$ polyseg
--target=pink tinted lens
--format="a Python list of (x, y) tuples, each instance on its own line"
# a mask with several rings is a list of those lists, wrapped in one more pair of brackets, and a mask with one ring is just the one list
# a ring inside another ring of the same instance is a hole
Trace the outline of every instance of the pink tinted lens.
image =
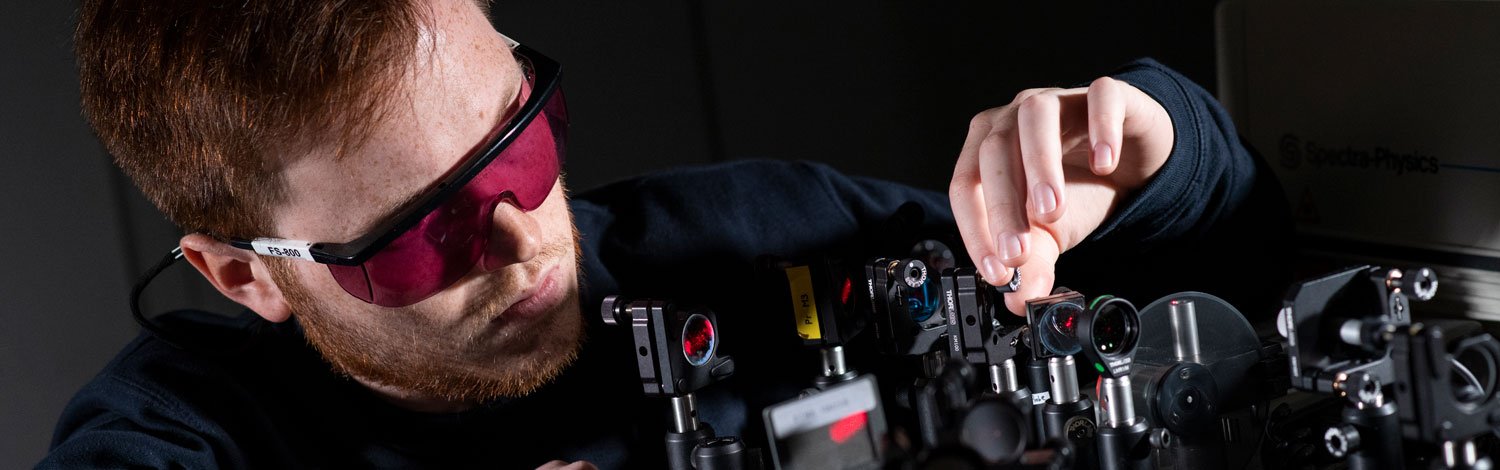
[(567, 114), (561, 90), (557, 88), (544, 105), (543, 109), (500, 154), (463, 187), (414, 226), (359, 266), (328, 265), (333, 277), (348, 293), (367, 302), (387, 307), (401, 307), (421, 301), (448, 287), (468, 273), (482, 256), (489, 237), (494, 208), (504, 199), (524, 211), (534, 210), (544, 202), (557, 180), (565, 149)]
[(486, 198), (498, 196), (511, 200), (514, 205), (524, 211), (533, 210), (541, 205), (550, 193), (556, 181), (564, 154), (565, 132), (567, 120), (566, 110), (560, 89), (554, 92), (539, 115), (483, 170), (468, 183), (464, 192), (468, 193), (471, 188), (474, 193)]

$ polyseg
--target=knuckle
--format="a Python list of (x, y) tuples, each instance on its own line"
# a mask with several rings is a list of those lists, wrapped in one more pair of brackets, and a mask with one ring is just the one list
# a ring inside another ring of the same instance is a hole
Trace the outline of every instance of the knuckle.
[(1090, 84), (1089, 88), (1092, 90), (1102, 90), (1114, 86), (1116, 82), (1112, 77), (1104, 76), (1095, 79)]
[(1032, 88), (1030, 89), (1026, 89), (1021, 91), (1016, 94), (1012, 102), (1017, 103), (1024, 101), (1031, 96), (1048, 90), (1045, 88)]
[(1056, 108), (1058, 104), (1057, 97), (1049, 93), (1038, 93), (1028, 97), (1019, 103), (1018, 108), (1018, 113), (1026, 115), (1034, 115), (1048, 112)]
[(991, 125), (994, 109), (990, 109), (976, 114), (970, 119), (969, 128), (972, 132), (978, 130), (988, 129)]

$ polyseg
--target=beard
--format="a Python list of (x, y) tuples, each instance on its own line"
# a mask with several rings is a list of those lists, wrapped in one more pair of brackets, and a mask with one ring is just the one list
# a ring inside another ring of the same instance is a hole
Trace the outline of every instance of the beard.
[[(482, 278), (461, 280), (459, 284), (479, 282), (474, 298), (465, 303), (458, 322), (438, 323), (434, 318), (454, 318), (452, 314), (434, 315), (419, 308), (423, 303), (392, 309), (364, 308), (346, 312), (336, 311), (332, 302), (320, 302), (290, 271), (288, 266), (272, 263), (271, 273), (304, 332), (307, 341), (341, 374), (389, 388), (407, 396), (453, 402), (478, 403), (527, 395), (556, 378), (577, 356), (585, 336), (579, 302), (578, 282), (568, 282), (564, 300), (550, 311), (520, 324), (507, 324), (499, 317), (520, 287), (510, 267), (485, 274)], [(532, 261), (538, 271), (554, 264), (562, 269), (565, 263), (579, 264), (576, 228), (571, 240), (544, 246)], [(566, 259), (571, 244), (573, 259)]]

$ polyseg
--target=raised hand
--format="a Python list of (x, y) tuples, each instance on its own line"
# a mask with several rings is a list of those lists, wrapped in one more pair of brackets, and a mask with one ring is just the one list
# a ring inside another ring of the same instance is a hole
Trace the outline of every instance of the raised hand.
[(1020, 92), (1011, 104), (981, 112), (973, 118), (950, 184), (950, 200), (957, 224), (970, 256), (989, 282), (998, 285), (1009, 281), (1011, 268), (1020, 268), (1022, 278), (1020, 291), (1006, 295), (1006, 305), (1013, 313), (1024, 314), (1025, 300), (1050, 294), (1055, 278), (1055, 263), (1061, 253), (1077, 245), (1102, 224), (1120, 202), (1133, 191), (1144, 185), (1165, 163), (1173, 147), (1174, 135), (1172, 119), (1158, 102), (1130, 84), (1104, 76), (1082, 89), (1031, 89)]

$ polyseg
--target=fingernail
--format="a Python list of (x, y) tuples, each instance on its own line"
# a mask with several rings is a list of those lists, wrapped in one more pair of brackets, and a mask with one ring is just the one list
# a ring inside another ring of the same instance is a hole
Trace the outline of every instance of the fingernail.
[(1041, 215), (1045, 215), (1055, 210), (1058, 204), (1056, 192), (1050, 184), (1042, 183), (1035, 186), (1033, 192), (1033, 198), (1037, 212)]
[(997, 278), (998, 279), (1004, 268), (999, 259), (992, 255), (983, 258), (982, 263), (983, 274), (988, 281), (989, 279), (992, 284)]
[(1092, 159), (1092, 165), (1096, 168), (1102, 169), (1110, 167), (1113, 163), (1113, 154), (1111, 146), (1108, 143), (1100, 142), (1094, 148)]
[(1001, 235), (997, 243), (1001, 251), (1000, 255), (1002, 259), (1014, 259), (1022, 254), (1022, 246), (1020, 238), (1016, 234), (1006, 233)]

